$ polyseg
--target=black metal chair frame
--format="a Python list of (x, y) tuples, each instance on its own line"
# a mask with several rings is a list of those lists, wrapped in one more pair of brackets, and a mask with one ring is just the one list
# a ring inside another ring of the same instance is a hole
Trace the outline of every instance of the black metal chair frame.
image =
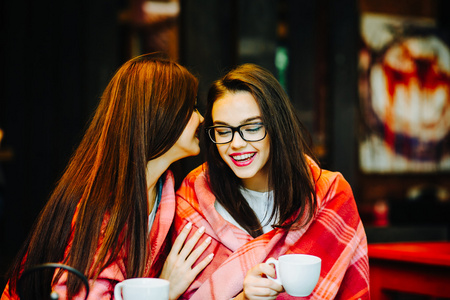
[(46, 264), (37, 265), (27, 269), (23, 271), (23, 272), (17, 283), (17, 293), (21, 299), (23, 297), (21, 297), (23, 286), (22, 287), (23, 282), (22, 279), (32, 273), (40, 270), (49, 268), (58, 269), (63, 269), (72, 273), (79, 277), (82, 281), (85, 287), (86, 291), (86, 293), (85, 300), (88, 298), (89, 292), (89, 284), (88, 280), (85, 275), (81, 273), (81, 272), (74, 268), (63, 264), (57, 263), (44, 263)]

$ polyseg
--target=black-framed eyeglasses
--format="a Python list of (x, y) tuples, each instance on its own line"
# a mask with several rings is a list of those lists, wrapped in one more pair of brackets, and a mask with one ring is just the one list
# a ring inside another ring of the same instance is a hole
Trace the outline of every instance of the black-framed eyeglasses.
[(256, 142), (262, 140), (266, 137), (267, 133), (265, 127), (263, 123), (252, 123), (250, 124), (244, 124), (236, 127), (219, 125), (206, 128), (206, 132), (213, 143), (218, 144), (223, 144), (230, 143), (233, 139), (236, 131), (244, 141), (251, 142)]

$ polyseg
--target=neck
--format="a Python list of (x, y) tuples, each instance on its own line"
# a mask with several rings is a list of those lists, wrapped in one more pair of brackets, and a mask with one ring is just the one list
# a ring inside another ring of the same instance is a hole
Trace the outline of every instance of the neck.
[(152, 211), (155, 201), (157, 193), (157, 183), (159, 179), (162, 175), (168, 168), (170, 166), (170, 162), (166, 161), (163, 156), (158, 158), (151, 160), (147, 163), (146, 175), (148, 195), (148, 215)]
[(256, 177), (242, 179), (242, 184), (244, 188), (254, 191), (261, 192), (267, 192), (271, 189), (269, 189), (268, 179), (266, 176), (262, 177), (254, 176)]
[(242, 178), (241, 181), (243, 186), (247, 189), (259, 192), (267, 192), (270, 190), (269, 183), (269, 177), (268, 164), (267, 164), (252, 177), (250, 178)]

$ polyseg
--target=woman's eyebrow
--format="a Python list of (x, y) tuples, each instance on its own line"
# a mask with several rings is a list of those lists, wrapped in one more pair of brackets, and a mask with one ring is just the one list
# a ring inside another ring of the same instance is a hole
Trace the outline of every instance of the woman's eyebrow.
[[(254, 116), (256, 117), (251, 117), (241, 121), (240, 122), (239, 124), (246, 124), (255, 121), (261, 121), (261, 117), (259, 116)], [(213, 122), (213, 125), (219, 125), (228, 126), (232, 126), (228, 123), (223, 121), (217, 120)]]

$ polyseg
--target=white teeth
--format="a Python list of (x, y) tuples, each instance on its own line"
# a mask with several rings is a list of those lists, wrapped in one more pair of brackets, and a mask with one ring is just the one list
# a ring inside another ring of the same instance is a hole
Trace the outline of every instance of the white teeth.
[(241, 161), (246, 160), (254, 156), (256, 154), (254, 153), (250, 153), (252, 154), (247, 154), (232, 156), (233, 159), (237, 161)]

